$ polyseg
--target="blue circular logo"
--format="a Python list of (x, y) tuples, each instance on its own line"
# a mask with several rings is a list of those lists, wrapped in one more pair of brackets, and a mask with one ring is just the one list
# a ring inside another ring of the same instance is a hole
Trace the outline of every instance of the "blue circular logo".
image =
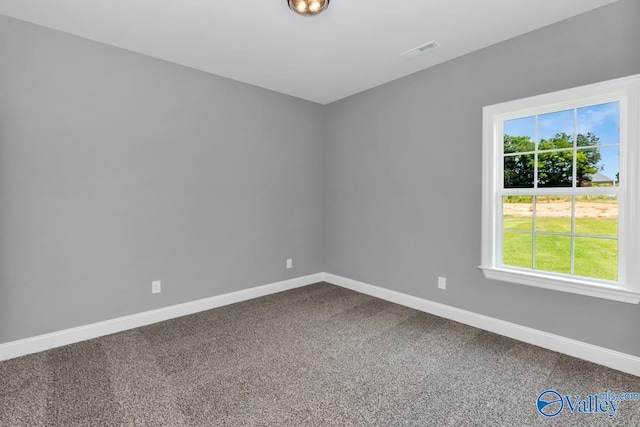
[(557, 391), (553, 390), (548, 390), (541, 392), (537, 399), (537, 408), (540, 414), (546, 417), (554, 417), (558, 415), (563, 410), (564, 404), (562, 397)]

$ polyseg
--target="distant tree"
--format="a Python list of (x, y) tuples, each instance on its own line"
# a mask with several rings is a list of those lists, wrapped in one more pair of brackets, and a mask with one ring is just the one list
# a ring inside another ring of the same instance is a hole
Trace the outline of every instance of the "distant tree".
[[(556, 151), (538, 153), (538, 185), (550, 187), (564, 187), (572, 185), (573, 177), (573, 141), (571, 136), (564, 132), (556, 134), (553, 138), (541, 140), (538, 147), (539, 151), (552, 150)], [(504, 184), (506, 188), (523, 187), (532, 187), (534, 180), (534, 154), (520, 154), (534, 151), (535, 145), (528, 136), (518, 136), (504, 135), (504, 154), (519, 153), (511, 156), (505, 156), (504, 173)], [(579, 150), (576, 155), (576, 177), (578, 186), (583, 186), (591, 181), (591, 176), (603, 168), (597, 166), (601, 159), (601, 155), (597, 147), (599, 139), (595, 134), (590, 133), (577, 135), (577, 147), (593, 147)]]
[(594, 147), (587, 149), (577, 151), (577, 174), (578, 186), (583, 186), (584, 183), (591, 182), (592, 175), (602, 170), (603, 166), (598, 166), (601, 160), (601, 154), (597, 146), (600, 140), (595, 134), (589, 132), (585, 135), (581, 134), (577, 134), (577, 147)]
[(566, 133), (561, 133), (548, 140), (542, 139), (539, 144), (539, 151), (557, 149), (566, 149), (563, 151), (539, 153), (538, 158), (538, 186), (564, 187), (572, 185), (573, 147), (573, 143), (570, 137)]
[[(505, 188), (513, 188), (520, 187), (529, 188), (533, 187), (534, 177), (534, 155), (532, 154), (516, 154), (512, 156), (505, 156), (504, 163), (504, 184)], [(511, 136), (504, 134), (504, 153), (519, 153), (534, 152), (535, 145), (528, 136)]]

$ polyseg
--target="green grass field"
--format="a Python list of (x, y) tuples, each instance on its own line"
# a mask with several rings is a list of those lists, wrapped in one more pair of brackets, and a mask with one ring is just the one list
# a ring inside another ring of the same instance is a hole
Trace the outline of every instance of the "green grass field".
[[(618, 252), (617, 231), (617, 219), (576, 218), (576, 234), (613, 237), (613, 239), (575, 236), (575, 250), (574, 275), (617, 281)], [(505, 216), (504, 221), (503, 252), (503, 264), (531, 269), (533, 265), (532, 234), (532, 222), (531, 218)], [(571, 261), (570, 256), (571, 238), (567, 236), (536, 234), (536, 269), (546, 271), (570, 274)], [(536, 223), (536, 232), (571, 233), (571, 221), (567, 218), (537, 218)], [(515, 231), (529, 231), (528, 233)]]

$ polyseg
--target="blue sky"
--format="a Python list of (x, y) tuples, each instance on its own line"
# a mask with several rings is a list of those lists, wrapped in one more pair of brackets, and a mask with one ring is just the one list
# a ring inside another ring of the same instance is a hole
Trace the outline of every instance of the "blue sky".
[[(584, 134), (591, 132), (600, 138), (600, 144), (619, 144), (619, 132), (620, 110), (619, 102), (611, 102), (577, 109), (577, 118), (576, 125), (578, 133)], [(565, 132), (570, 135), (574, 132), (574, 110), (566, 110), (538, 116), (538, 132), (541, 139), (551, 138), (558, 133)], [(511, 120), (504, 122), (504, 132), (509, 135), (516, 136), (528, 136), (535, 141), (535, 116)], [(619, 170), (619, 162), (618, 147), (604, 147), (600, 149), (601, 159), (599, 166), (603, 166), (601, 173), (613, 179)]]

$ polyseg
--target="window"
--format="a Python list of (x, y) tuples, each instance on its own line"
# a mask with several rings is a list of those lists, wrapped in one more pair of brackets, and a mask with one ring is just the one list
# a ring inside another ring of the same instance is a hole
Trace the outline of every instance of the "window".
[(480, 267), (487, 278), (633, 303), (640, 302), (640, 248), (638, 242), (640, 224), (640, 75), (484, 107), (483, 112), (483, 195), (482, 218), (482, 262)]

